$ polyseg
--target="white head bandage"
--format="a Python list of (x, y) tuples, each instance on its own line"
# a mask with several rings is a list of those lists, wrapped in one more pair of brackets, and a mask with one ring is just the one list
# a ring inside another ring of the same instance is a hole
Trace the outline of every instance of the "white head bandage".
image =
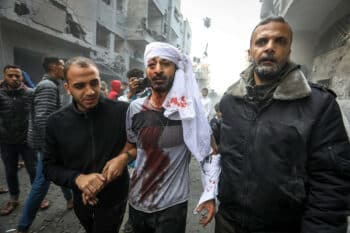
[(211, 149), (210, 144), (210, 140), (211, 130), (202, 105), (200, 99), (199, 89), (193, 73), (192, 65), (189, 57), (173, 46), (169, 44), (160, 42), (154, 42), (147, 45), (144, 54), (144, 60), (146, 68), (149, 60), (156, 57), (169, 60), (176, 64), (177, 68), (175, 75), (173, 84), (165, 99), (163, 106), (165, 110), (164, 114), (167, 118), (175, 120), (182, 120), (183, 132), (184, 141), (189, 149), (196, 158), (201, 161), (210, 154)]

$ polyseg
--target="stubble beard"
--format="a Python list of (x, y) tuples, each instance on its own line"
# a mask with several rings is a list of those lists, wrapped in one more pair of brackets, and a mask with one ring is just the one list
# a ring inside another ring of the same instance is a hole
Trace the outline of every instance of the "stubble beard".
[(258, 64), (254, 61), (253, 63), (254, 67), (254, 73), (261, 79), (267, 81), (271, 81), (277, 78), (285, 64), (286, 63), (280, 64), (276, 62), (271, 65), (268, 65)]

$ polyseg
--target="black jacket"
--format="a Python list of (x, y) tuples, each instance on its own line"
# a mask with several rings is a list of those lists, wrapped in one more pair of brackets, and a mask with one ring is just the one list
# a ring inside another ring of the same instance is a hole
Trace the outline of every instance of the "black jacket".
[[(101, 97), (99, 102), (96, 108), (85, 113), (79, 112), (73, 103), (56, 112), (49, 117), (47, 126), (44, 153), (44, 173), (47, 178), (58, 185), (73, 188), (78, 195), (74, 196), (80, 198), (80, 191), (75, 184), (75, 178), (80, 174), (87, 174), (96, 172), (100, 173), (107, 162), (118, 154), (122, 149), (126, 141), (126, 137), (125, 122), (128, 103), (122, 102), (115, 102)], [(126, 199), (128, 188), (129, 175), (126, 169), (121, 176), (107, 185), (98, 195), (99, 200), (98, 205), (105, 206), (115, 205), (118, 201)]]
[(251, 74), (251, 70), (244, 73), (239, 81), (230, 87), (220, 103), (220, 109), (222, 113), (222, 122), (220, 142), (221, 162), (222, 169), (219, 185), (219, 195), (220, 205), (236, 225), (251, 232), (266, 232), (345, 233), (347, 225), (346, 212), (347, 208), (346, 198), (349, 193), (350, 161), (350, 152), (348, 139), (344, 127), (340, 110), (333, 94), (327, 90), (317, 85), (308, 83), (301, 71), (297, 69), (287, 74), (275, 90), (271, 101), (259, 110), (246, 99), (247, 75)]
[(28, 126), (29, 115), (31, 107), (33, 93), (33, 89), (26, 87), (23, 83), (19, 88), (15, 90), (9, 90), (5, 82), (1, 82), (0, 85), (0, 143), (11, 144), (25, 144)]

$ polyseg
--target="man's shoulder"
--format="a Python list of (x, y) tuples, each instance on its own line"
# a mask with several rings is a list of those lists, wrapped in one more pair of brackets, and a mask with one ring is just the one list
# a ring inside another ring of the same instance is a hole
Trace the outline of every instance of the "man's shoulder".
[(334, 97), (335, 98), (337, 97), (336, 93), (331, 89), (326, 87), (323, 85), (315, 83), (309, 82), (309, 84), (312, 90), (321, 94), (326, 95), (330, 95)]
[(59, 123), (61, 121), (65, 121), (67, 120), (66, 117), (71, 114), (72, 110), (72, 108), (71, 104), (69, 104), (55, 111), (51, 114), (50, 114), (49, 118), (50, 120), (56, 122), (54, 123)]
[(48, 79), (44, 79), (42, 80), (37, 84), (36, 89), (37, 90), (44, 88), (52, 88), (57, 89), (57, 86), (52, 80)]
[(108, 108), (113, 108), (118, 111), (121, 110), (125, 110), (129, 107), (129, 103), (124, 101), (119, 101), (113, 100), (106, 98), (104, 98), (102, 102), (102, 104), (107, 105)]

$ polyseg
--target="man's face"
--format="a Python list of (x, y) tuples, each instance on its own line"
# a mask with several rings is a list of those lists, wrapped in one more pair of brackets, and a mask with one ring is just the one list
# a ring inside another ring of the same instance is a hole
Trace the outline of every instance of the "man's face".
[(255, 66), (254, 72), (260, 79), (265, 80), (270, 80), (275, 78), (279, 73), (284, 66), (289, 60), (290, 55), (291, 51), (291, 33), (287, 24), (285, 24), (278, 22), (270, 22), (270, 23), (257, 27), (253, 34), (252, 42), (248, 51), (249, 57)]
[(8, 68), (10, 69), (6, 69), (4, 73), (4, 81), (6, 82), (10, 89), (16, 89), (20, 86), (23, 79), (21, 70), (17, 68)]
[(54, 73), (55, 77), (59, 79), (63, 79), (64, 75), (64, 62), (63, 60), (59, 60), (59, 62), (55, 64), (51, 65), (53, 66), (51, 67)]
[(203, 97), (206, 97), (208, 94), (208, 90), (206, 89), (202, 89), (201, 92)]
[(81, 112), (85, 112), (93, 108), (97, 105), (99, 98), (101, 89), (100, 84), (100, 80), (99, 73), (96, 67), (92, 66), (84, 67), (72, 64), (68, 70), (67, 75), (67, 82), (65, 83), (65, 87), (67, 91), (73, 98), (76, 101), (77, 107)]
[(172, 85), (176, 70), (176, 65), (172, 62), (168, 60), (157, 57), (150, 59), (147, 64), (146, 72), (148, 79), (149, 79), (152, 90), (158, 92), (168, 92), (170, 89)]

